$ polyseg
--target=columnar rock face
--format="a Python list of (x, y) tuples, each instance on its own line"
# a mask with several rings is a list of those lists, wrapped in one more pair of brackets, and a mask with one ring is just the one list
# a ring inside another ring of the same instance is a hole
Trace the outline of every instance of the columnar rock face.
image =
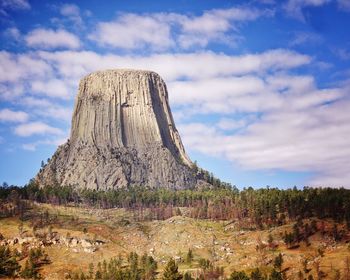
[(198, 183), (191, 162), (186, 154), (178, 132), (175, 126), (169, 106), (166, 85), (159, 75), (151, 71), (128, 70), (108, 70), (93, 73), (82, 79), (80, 83), (78, 95), (75, 102), (70, 139), (64, 145), (60, 146), (48, 163), (36, 176), (36, 180), (41, 186), (54, 184), (71, 185), (81, 188), (102, 189), (118, 188), (132, 185), (147, 186), (154, 188), (160, 187), (175, 188), (194, 188)]

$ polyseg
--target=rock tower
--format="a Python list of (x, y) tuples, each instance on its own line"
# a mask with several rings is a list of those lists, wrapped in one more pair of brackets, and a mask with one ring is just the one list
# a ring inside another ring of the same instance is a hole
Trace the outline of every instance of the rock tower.
[(80, 81), (79, 90), (75, 102), (70, 138), (67, 142), (59, 147), (51, 159), (40, 171), (35, 179), (40, 186), (56, 184), (63, 185), (71, 185), (79, 188), (100, 189), (104, 190), (136, 185), (154, 188), (162, 187), (176, 189), (193, 188), (200, 183), (196, 176), (192, 163), (186, 154), (170, 110), (166, 85), (159, 75), (151, 71), (131, 70), (107, 70), (89, 74)]

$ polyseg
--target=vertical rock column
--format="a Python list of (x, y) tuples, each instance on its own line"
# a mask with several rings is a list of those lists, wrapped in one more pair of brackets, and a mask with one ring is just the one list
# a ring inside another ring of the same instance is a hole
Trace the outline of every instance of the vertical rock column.
[(147, 185), (151, 187), (186, 188), (193, 188), (196, 183), (196, 177), (191, 168), (192, 164), (184, 149), (170, 110), (166, 85), (159, 75), (151, 71), (129, 70), (108, 70), (93, 73), (88, 75), (81, 80), (73, 114), (70, 140), (58, 149), (53, 157), (43, 170), (37, 175), (36, 179), (40, 185), (44, 185), (56, 183), (74, 185), (78, 187), (83, 187), (100, 189), (115, 188), (131, 185)]

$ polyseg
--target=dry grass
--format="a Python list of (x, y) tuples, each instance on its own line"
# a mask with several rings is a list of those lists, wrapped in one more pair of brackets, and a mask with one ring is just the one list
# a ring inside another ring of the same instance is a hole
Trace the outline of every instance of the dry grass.
[[(280, 251), (284, 256), (284, 268), (288, 268), (287, 273), (289, 279), (296, 279), (296, 275), (302, 268), (301, 262), (305, 257), (311, 260), (318, 255), (317, 249), (325, 241), (319, 233), (310, 238), (311, 246), (302, 245), (297, 249), (287, 250), (281, 239), (281, 233), (291, 228), (289, 225), (268, 230), (250, 231), (240, 231), (239, 229), (225, 228), (225, 222), (216, 221), (198, 220), (180, 216), (173, 217), (164, 221), (138, 222), (134, 220), (131, 214), (122, 209), (114, 209), (104, 210), (54, 206), (45, 204), (35, 206), (32, 211), (38, 214), (48, 211), (51, 217), (57, 217), (51, 221), (54, 229), (61, 236), (69, 235), (81, 238), (96, 238), (108, 241), (95, 253), (76, 252), (62, 245), (53, 245), (45, 249), (53, 263), (43, 267), (42, 273), (46, 279), (64, 279), (64, 274), (68, 271), (87, 270), (90, 262), (96, 264), (100, 261), (121, 255), (125, 256), (128, 252), (135, 251), (139, 254), (152, 253), (158, 262), (161, 269), (169, 257), (179, 256), (184, 259), (189, 248), (194, 252), (195, 260), (191, 267), (187, 264), (180, 262), (180, 270), (189, 270), (196, 271), (198, 267), (197, 262), (199, 258), (207, 258), (219, 266), (223, 266), (227, 275), (236, 270), (244, 270), (248, 272), (257, 266), (265, 267), (265, 272), (270, 271), (267, 265)], [(345, 258), (350, 256), (350, 251), (346, 243), (339, 243), (334, 246), (328, 246), (320, 262), (321, 269), (330, 277), (332, 268), (342, 270)], [(12, 218), (0, 220), (0, 231), (7, 239), (18, 235), (19, 219)], [(266, 241), (270, 232), (279, 245), (275, 252), (267, 249), (260, 253), (256, 251), (257, 240)], [(31, 234), (30, 220), (24, 222), (24, 229)], [(314, 273), (314, 268), (310, 263), (308, 268), (313, 269), (310, 273)], [(85, 227), (88, 233), (82, 232)]]

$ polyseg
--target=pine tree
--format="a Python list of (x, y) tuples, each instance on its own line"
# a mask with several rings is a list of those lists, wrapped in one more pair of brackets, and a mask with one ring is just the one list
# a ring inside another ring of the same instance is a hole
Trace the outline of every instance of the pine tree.
[(32, 260), (33, 259), (28, 259), (30, 260), (26, 260), (24, 269), (22, 270), (21, 275), (23, 278), (28, 279), (38, 279), (40, 278), (40, 274), (39, 274), (37, 269), (35, 265)]
[(186, 272), (183, 276), (183, 278), (181, 279), (186, 280), (194, 280), (194, 278), (192, 278), (191, 274), (188, 272)]
[(252, 271), (250, 279), (253, 280), (261, 280), (265, 279), (262, 274), (259, 268), (256, 268), (256, 269)]
[(276, 269), (280, 272), (281, 272), (283, 261), (283, 257), (281, 253), (279, 253), (279, 254), (274, 260), (274, 264), (273, 264), (275, 269)]
[(178, 272), (178, 267), (173, 258), (171, 258), (167, 264), (164, 270), (162, 279), (165, 280), (180, 280), (182, 279), (182, 275)]
[(239, 272), (236, 271), (232, 273), (229, 279), (230, 280), (250, 280), (249, 276), (244, 272), (241, 271)]
[(189, 264), (191, 264), (193, 260), (193, 253), (191, 249), (189, 249), (186, 256), (186, 262)]
[(89, 269), (88, 276), (89, 274), (89, 279), (93, 279), (94, 270), (94, 266), (93, 263), (90, 263), (89, 265)]
[(3, 277), (7, 276), (12, 277), (16, 275), (20, 268), (20, 266), (17, 261), (15, 256), (11, 253), (10, 249), (6, 246), (0, 246), (0, 277)]
[(275, 269), (272, 270), (272, 271), (269, 279), (272, 280), (283, 280), (282, 275), (282, 274)]

